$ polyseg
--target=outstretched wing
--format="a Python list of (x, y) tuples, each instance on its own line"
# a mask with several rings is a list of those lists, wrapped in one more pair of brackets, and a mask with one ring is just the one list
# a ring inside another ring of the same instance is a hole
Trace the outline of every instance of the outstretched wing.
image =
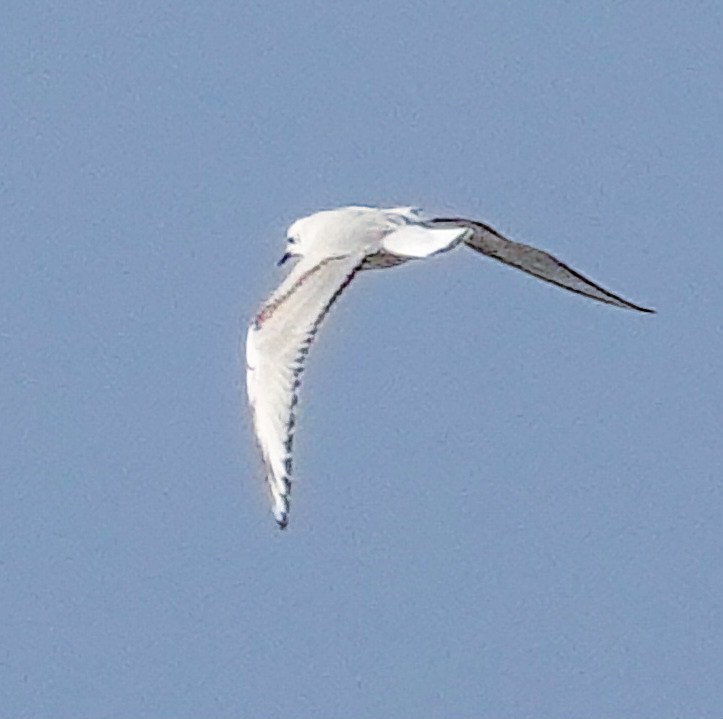
[(458, 218), (441, 218), (432, 220), (433, 224), (466, 227), (474, 231), (463, 241), (471, 248), (483, 254), (524, 271), (538, 278), (587, 297), (616, 306), (643, 312), (655, 312), (653, 310), (634, 304), (598, 285), (549, 254), (530, 246), (509, 240), (492, 228), (482, 223)]
[(254, 318), (248, 330), (246, 343), (247, 381), (247, 395), (252, 412), (254, 428), (265, 466), (267, 480), (271, 494), (275, 519), (281, 528), (287, 526), (292, 468), (292, 448), (298, 390), (306, 356), (320, 324), (333, 303), (349, 283), (364, 261), (365, 253), (355, 253), (330, 257), (315, 261), (302, 258)]

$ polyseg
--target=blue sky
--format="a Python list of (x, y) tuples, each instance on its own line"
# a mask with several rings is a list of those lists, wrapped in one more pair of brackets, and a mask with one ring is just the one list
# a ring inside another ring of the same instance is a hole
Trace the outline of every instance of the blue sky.
[[(24, 3), (9, 1), (0, 9), (0, 205), (4, 255), (0, 268), (0, 692), (7, 717), (480, 717), (721, 716), (723, 653), (723, 442), (722, 322), (723, 12), (719, 3), (419, 2)], [(621, 295), (659, 311), (651, 317), (598, 305), (462, 250), (435, 260), (359, 277), (326, 322), (304, 378), (293, 511), (288, 532), (277, 531), (268, 508), (245, 406), (240, 348), (247, 320), (283, 275), (275, 267), (287, 225), (299, 214), (349, 203), (410, 204), (485, 220), (515, 239), (542, 247)]]

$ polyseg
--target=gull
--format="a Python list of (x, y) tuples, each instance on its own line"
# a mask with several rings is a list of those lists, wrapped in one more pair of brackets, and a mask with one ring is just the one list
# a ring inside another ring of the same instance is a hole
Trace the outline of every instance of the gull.
[(546, 252), (508, 239), (484, 223), (455, 217), (429, 218), (418, 209), (411, 207), (379, 208), (359, 206), (350, 206), (318, 212), (297, 220), (288, 228), (285, 252), (277, 264), (282, 265), (293, 257), (299, 259), (277, 289), (263, 304), (249, 325), (246, 344), (246, 387), (256, 438), (262, 457), (275, 520), (282, 530), (288, 523), (292, 474), (292, 453), (300, 382), (307, 354), (321, 324), (333, 304), (359, 271), (386, 268), (447, 252), (461, 245), (570, 291), (610, 305), (646, 313), (654, 311), (632, 303), (598, 285)]

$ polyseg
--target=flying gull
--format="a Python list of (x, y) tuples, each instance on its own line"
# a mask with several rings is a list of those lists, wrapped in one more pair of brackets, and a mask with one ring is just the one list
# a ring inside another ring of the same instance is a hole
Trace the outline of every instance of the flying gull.
[(263, 459), (275, 519), (281, 529), (287, 526), (292, 473), (292, 451), (300, 380), (307, 353), (321, 323), (332, 305), (360, 270), (387, 268), (412, 260), (430, 257), (451, 250), (461, 243), (478, 252), (568, 290), (604, 303), (641, 312), (652, 312), (604, 289), (546, 252), (509, 240), (486, 224), (459, 218), (428, 218), (414, 207), (382, 208), (350, 206), (315, 213), (294, 222), (288, 230), (286, 250), (278, 265), (295, 256), (299, 259), (278, 288), (261, 307), (250, 324), (246, 341), (247, 391), (256, 437)]

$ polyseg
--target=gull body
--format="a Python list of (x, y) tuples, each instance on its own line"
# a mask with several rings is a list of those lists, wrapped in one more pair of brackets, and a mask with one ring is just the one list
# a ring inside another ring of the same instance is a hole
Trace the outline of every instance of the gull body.
[(300, 379), (307, 353), (321, 323), (334, 302), (360, 270), (386, 268), (446, 252), (461, 244), (548, 282), (604, 303), (641, 312), (653, 312), (606, 290), (545, 252), (510, 240), (483, 223), (459, 218), (430, 218), (413, 207), (380, 208), (349, 206), (315, 213), (297, 220), (289, 227), (285, 252), (279, 265), (295, 257), (297, 261), (275, 292), (263, 304), (249, 326), (246, 343), (247, 391), (256, 437), (262, 456), (275, 519), (282, 529), (287, 526), (292, 476), (292, 455)]

